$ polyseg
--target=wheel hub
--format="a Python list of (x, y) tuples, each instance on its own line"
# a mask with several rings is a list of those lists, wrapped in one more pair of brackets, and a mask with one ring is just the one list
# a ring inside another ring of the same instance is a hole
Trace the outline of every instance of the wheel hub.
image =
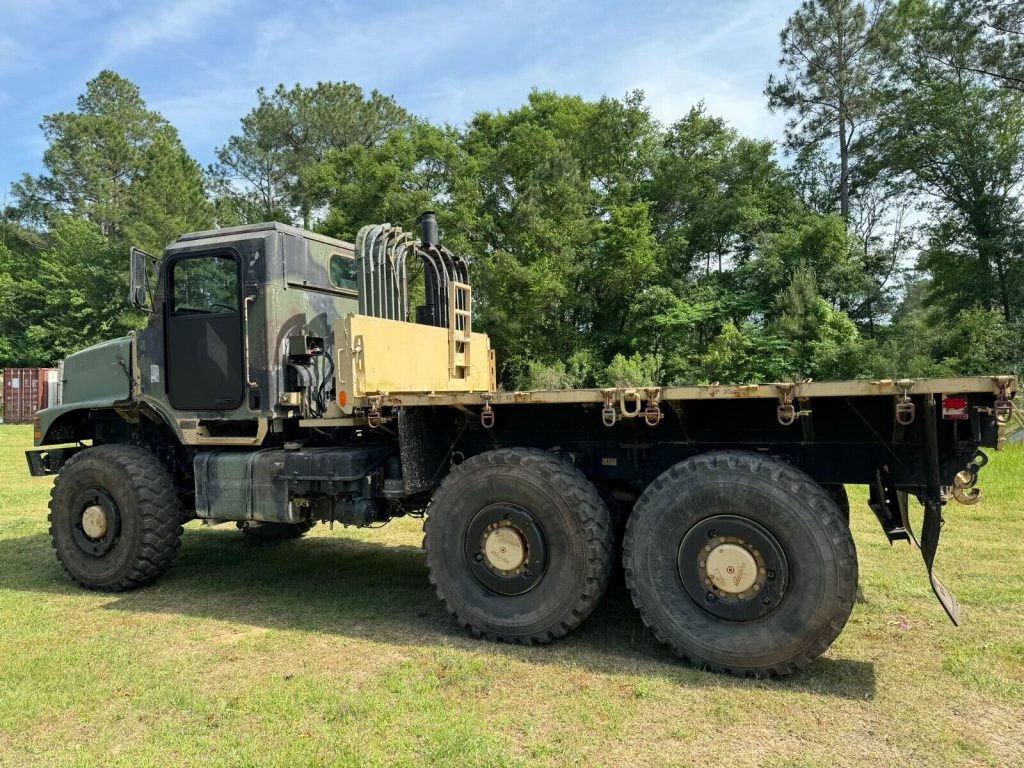
[(85, 509), (82, 516), (82, 523), (83, 531), (87, 537), (96, 540), (103, 538), (108, 528), (106, 516), (102, 508), (96, 504)]
[(487, 562), (494, 570), (507, 574), (515, 572), (525, 562), (527, 555), (527, 545), (522, 535), (510, 525), (500, 525), (485, 535), (483, 551)]
[(543, 577), (547, 564), (547, 546), (543, 532), (533, 514), (521, 506), (502, 502), (486, 506), (475, 515), (467, 529), (464, 550), (470, 569), (479, 582), (495, 593), (506, 595), (520, 595), (532, 589)]
[(704, 561), (703, 569), (716, 589), (742, 598), (756, 585), (758, 570), (757, 562), (751, 552), (743, 547), (741, 542), (720, 544), (713, 548)]
[(757, 522), (737, 515), (719, 515), (700, 521), (687, 532), (680, 545), (677, 557), (678, 574), (686, 590), (697, 605), (706, 611), (721, 618), (739, 621), (751, 620), (767, 614), (776, 608), (785, 593), (788, 579), (788, 565), (783, 550), (771, 533)]
[(99, 557), (105, 555), (114, 545), (121, 533), (121, 522), (119, 509), (115, 501), (105, 490), (96, 487), (84, 490), (74, 502), (72, 520), (72, 536), (79, 549), (89, 555)]

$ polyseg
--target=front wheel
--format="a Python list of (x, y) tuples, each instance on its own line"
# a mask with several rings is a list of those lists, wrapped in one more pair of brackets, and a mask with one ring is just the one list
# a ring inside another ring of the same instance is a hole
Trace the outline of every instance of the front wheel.
[(844, 628), (855, 600), (858, 571), (854, 543), (840, 511), (828, 492), (807, 475), (779, 460), (746, 452), (728, 451), (700, 455), (676, 465), (658, 477), (640, 498), (627, 525), (623, 557), (627, 584), (647, 626), (677, 655), (698, 666), (717, 671), (758, 677), (787, 674), (806, 665), (826, 650)]
[(59, 561), (74, 582), (89, 589), (113, 592), (128, 590), (151, 582), (166, 570), (178, 552), (182, 532), (180, 500), (173, 478), (167, 469), (150, 451), (136, 445), (101, 445), (83, 450), (65, 464), (57, 478), (51, 494), (49, 521), (51, 540)]

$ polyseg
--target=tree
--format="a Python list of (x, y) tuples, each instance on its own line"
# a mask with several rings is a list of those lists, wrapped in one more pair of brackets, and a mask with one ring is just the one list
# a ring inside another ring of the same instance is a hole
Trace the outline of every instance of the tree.
[(777, 336), (790, 342), (791, 348), (788, 361), (793, 376), (823, 379), (852, 378), (862, 373), (864, 355), (863, 342), (855, 326), (848, 316), (831, 308), (818, 294), (814, 271), (802, 264), (793, 274), (790, 284), (779, 296), (777, 303), (778, 316), (772, 325), (772, 330)]
[(105, 238), (98, 225), (83, 218), (64, 217), (55, 220), (46, 246), (32, 257), (31, 266), (22, 264), (7, 272), (3, 263), (12, 257), (9, 249), (0, 248), (0, 364), (35, 366), (53, 365), (61, 357), (89, 345), (123, 333), (134, 325), (134, 318), (127, 309), (127, 263), (125, 251)]
[(11, 366), (18, 367), (49, 364), (52, 360), (40, 350), (29, 345), (26, 340), (26, 331), (38, 311), (39, 300), (37, 279), (40, 271), (40, 254), (48, 248), (52, 241), (48, 234), (42, 234), (16, 224), (6, 223), (0, 243), (0, 368)]
[[(942, 0), (928, 8), (925, 0), (900, 0), (901, 13), (914, 19), (920, 17), (923, 11), (931, 17), (927, 27), (916, 32), (919, 36), (928, 38), (928, 44), (918, 50), (925, 55), (931, 64), (955, 69), (965, 69), (973, 74), (989, 78), (1001, 87), (1024, 90), (1024, 6), (1016, 0)], [(967, 59), (962, 55), (966, 50), (972, 53)]]
[(782, 77), (770, 76), (765, 91), (770, 109), (793, 112), (787, 123), (786, 145), (793, 152), (806, 154), (825, 143), (836, 142), (839, 161), (838, 186), (839, 213), (844, 217), (849, 217), (852, 180), (857, 141), (868, 128), (877, 108), (876, 91), (873, 82), (879, 67), (878, 50), (886, 33), (888, 0), (871, 0), (870, 8), (855, 0), (804, 0), (780, 34), (782, 53), (778, 63), (787, 72)]
[(313, 212), (326, 204), (322, 184), (310, 183), (310, 175), (316, 176), (319, 165), (326, 161), (329, 152), (355, 146), (373, 148), (385, 142), (392, 132), (410, 127), (415, 120), (390, 97), (373, 90), (367, 98), (360, 87), (346, 82), (319, 82), (313, 87), (295, 86), (289, 89), (282, 84), (270, 93), (261, 88), (257, 92), (257, 106), (241, 119), (242, 131), (217, 150), (217, 162), (207, 171), (217, 194), (234, 200), (237, 208), (248, 221), (276, 220), (299, 221), (308, 229)]
[(368, 147), (357, 145), (328, 151), (325, 161), (309, 171), (306, 177), (307, 190), (328, 202), (328, 212), (317, 229), (333, 236), (353, 240), (359, 228), (370, 222), (390, 222), (411, 228), (420, 212), (440, 207), (440, 222), (443, 227), (452, 223), (454, 212), (451, 207), (452, 171), (461, 163), (457, 132), (451, 128), (439, 128), (418, 122), (407, 128), (395, 130), (379, 145)]
[(628, 357), (617, 353), (602, 373), (598, 382), (600, 386), (621, 388), (632, 387), (648, 387), (658, 385), (662, 379), (662, 361), (660, 356), (636, 353)]
[(648, 206), (643, 200), (642, 182), (648, 177), (657, 147), (657, 128), (639, 92), (620, 100), (605, 97), (596, 102), (534, 90), (525, 105), (507, 113), (478, 113), (464, 133), (458, 163), (451, 175), (451, 201), (460, 215), (446, 228), (447, 242), (472, 257), (475, 305), (479, 313), (479, 325), (491, 333), (507, 381), (531, 359), (547, 364), (568, 359), (576, 350), (589, 349), (605, 361), (626, 350), (632, 305), (636, 295), (657, 282), (661, 264), (660, 248), (652, 237)]
[(765, 381), (781, 381), (790, 376), (793, 370), (790, 345), (784, 340), (749, 323), (742, 323), (738, 326), (731, 321), (725, 323), (720, 332), (710, 343), (706, 352), (700, 359), (701, 376), (696, 380), (679, 383), (717, 382), (727, 384), (759, 383)]
[(889, 327), (880, 336), (883, 343), (868, 365), (872, 376), (889, 378), (968, 375), (1019, 374), (1024, 370), (1024, 328), (1019, 322), (1007, 324), (1001, 312), (979, 308), (965, 309), (951, 316), (946, 308), (928, 299), (932, 291), (928, 280), (919, 280), (909, 286), (906, 298)]
[(158, 253), (182, 233), (210, 228), (213, 224), (212, 207), (205, 194), (205, 181), (201, 167), (183, 149), (164, 137), (157, 137), (147, 149), (142, 159), (142, 172), (131, 187), (125, 222), (122, 227), (121, 242), (137, 245), (153, 253)]
[(881, 115), (873, 162), (896, 183), (903, 183), (921, 197), (934, 217), (927, 227), (928, 241), (920, 260), (920, 267), (932, 275), (931, 296), (945, 307), (948, 317), (975, 306), (999, 310), (1007, 321), (1015, 319), (1024, 303), (1024, 227), (1020, 198), (1021, 183), (1024, 178), (1024, 92), (1001, 87), (976, 70), (982, 53), (966, 46), (944, 48), (941, 62), (932, 49), (951, 20), (943, 6), (920, 3), (902, 5), (902, 43), (892, 49), (892, 74), (886, 92), (887, 107)]
[(42, 159), (48, 172), (36, 177), (26, 175), (11, 187), (17, 207), (26, 221), (51, 226), (63, 216), (81, 217), (95, 224), (104, 238), (118, 237), (141, 212), (163, 218), (167, 225), (150, 224), (146, 246), (162, 247), (183, 229), (207, 227), (211, 219), (199, 170), (181, 144), (175, 129), (158, 113), (148, 109), (136, 85), (107, 69), (86, 84), (86, 91), (77, 99), (77, 111), (45, 115), (41, 127), (48, 144)]
[(11, 271), (13, 255), (5, 245), (0, 244), (0, 367), (5, 367), (11, 365), (19, 360), (16, 349), (18, 341), (16, 336), (17, 328), (17, 286)]
[(774, 147), (771, 142), (754, 140), (741, 136), (721, 119), (708, 114), (702, 105), (696, 105), (685, 117), (673, 124), (664, 136), (662, 149), (648, 185), (648, 194), (654, 201), (653, 209), (656, 231), (666, 250), (667, 265), (671, 276), (685, 278), (741, 264), (754, 255), (759, 237), (768, 232), (778, 231), (789, 217), (800, 212), (801, 207), (783, 170), (774, 159)]
[(752, 308), (769, 314), (774, 307), (777, 294), (787, 286), (793, 274), (809, 268), (815, 275), (815, 289), (833, 308), (863, 318), (866, 301), (875, 296), (875, 285), (866, 271), (855, 241), (843, 219), (835, 214), (827, 216), (807, 216), (794, 220), (780, 232), (767, 234), (761, 241), (759, 257), (744, 265), (737, 276), (740, 283), (759, 302)]

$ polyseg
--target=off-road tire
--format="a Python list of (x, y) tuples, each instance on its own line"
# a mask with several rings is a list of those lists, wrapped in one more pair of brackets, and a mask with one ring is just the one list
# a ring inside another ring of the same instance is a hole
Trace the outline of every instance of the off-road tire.
[[(91, 590), (117, 592), (133, 589), (150, 583), (169, 567), (180, 548), (182, 512), (178, 490), (170, 472), (149, 450), (136, 445), (102, 445), (88, 448), (76, 454), (62, 467), (51, 492), (49, 520), (51, 543), (64, 570), (76, 584)], [(107, 552), (100, 557), (84, 552), (76, 543), (72, 530), (75, 500), (90, 488), (98, 488), (107, 494), (116, 504), (120, 517), (120, 532)]]
[[(460, 624), (477, 636), (505, 643), (535, 644), (551, 642), (581, 625), (599, 603), (607, 588), (611, 573), (614, 540), (609, 513), (596, 488), (579, 470), (561, 458), (542, 450), (518, 448), (498, 450), (477, 455), (453, 468), (432, 499), (424, 525), (424, 542), (430, 582), (439, 598)], [(538, 583), (525, 593), (511, 596), (495, 593), (482, 584), (471, 569), (466, 553), (467, 532), (477, 512), (500, 502), (518, 505), (533, 513), (547, 541), (548, 565)]]
[(849, 499), (845, 486), (841, 484), (832, 484), (822, 486), (836, 505), (845, 522), (849, 524), (851, 511)]
[[(675, 465), (658, 477), (639, 499), (628, 522), (624, 545), (624, 570), (633, 601), (656, 638), (693, 665), (718, 672), (757, 677), (785, 675), (806, 666), (829, 647), (845, 626), (856, 598), (858, 571), (855, 547), (847, 525), (830, 494), (806, 474), (777, 459), (739, 451), (723, 451), (700, 455)], [(719, 515), (736, 515), (751, 521), (769, 532), (782, 548), (789, 563), (788, 589), (771, 612), (749, 621), (726, 620), (707, 611), (684, 588), (678, 558), (683, 537), (700, 522)]]
[(306, 521), (299, 523), (261, 523), (253, 525), (246, 521), (237, 523), (237, 527), (250, 539), (255, 543), (273, 544), (300, 538), (310, 531), (315, 526), (315, 521)]

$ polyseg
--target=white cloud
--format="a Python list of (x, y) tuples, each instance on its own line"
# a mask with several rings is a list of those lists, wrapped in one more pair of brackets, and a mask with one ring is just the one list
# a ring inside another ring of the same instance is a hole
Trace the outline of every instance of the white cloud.
[(15, 150), (14, 136), (37, 135), (40, 115), (72, 106), (74, 96), (104, 66), (112, 67), (139, 84), (147, 101), (176, 124), (189, 150), (204, 164), (239, 126), (238, 120), (255, 105), (257, 87), (342, 79), (392, 95), (412, 112), (437, 121), (465, 122), (478, 110), (509, 110), (523, 104), (532, 86), (596, 98), (604, 94), (619, 97), (634, 89), (643, 89), (655, 116), (667, 124), (680, 118), (698, 101), (748, 135), (780, 139), (784, 118), (768, 113), (761, 90), (778, 57), (778, 32), (799, 0), (635, 0), (628, 4), (587, 0), (496, 2), (444, 0), (430, 4), (335, 2), (294, 10), (276, 0), (171, 0), (158, 4), (113, 0), (44, 0), (38, 16), (23, 13), (20, 25), (0, 30), (0, 79), (12, 62), (41, 67), (30, 81), (12, 76), (1, 83), (12, 95), (0, 120), (12, 170), (38, 161)]
[(0, 80), (30, 71), (39, 69), (38, 63), (34, 60), (33, 53), (26, 45), (19, 41), (12, 35), (6, 32), (0, 32)]
[(622, 84), (631, 83), (645, 91), (654, 114), (664, 122), (672, 122), (685, 115), (692, 106), (703, 100), (711, 114), (722, 117), (741, 132), (755, 138), (781, 138), (784, 117), (769, 113), (762, 91), (767, 75), (776, 67), (778, 32), (793, 9), (774, 0), (762, 0), (748, 5), (742, 14), (736, 15), (698, 35), (686, 37), (677, 28), (637, 46), (625, 49), (608, 72), (608, 80)]
[(109, 61), (172, 41), (182, 44), (207, 32), (206, 24), (218, 16), (225, 14), (235, 4), (235, 0), (180, 0), (150, 5), (143, 11), (129, 15), (113, 25), (108, 35), (102, 57)]

